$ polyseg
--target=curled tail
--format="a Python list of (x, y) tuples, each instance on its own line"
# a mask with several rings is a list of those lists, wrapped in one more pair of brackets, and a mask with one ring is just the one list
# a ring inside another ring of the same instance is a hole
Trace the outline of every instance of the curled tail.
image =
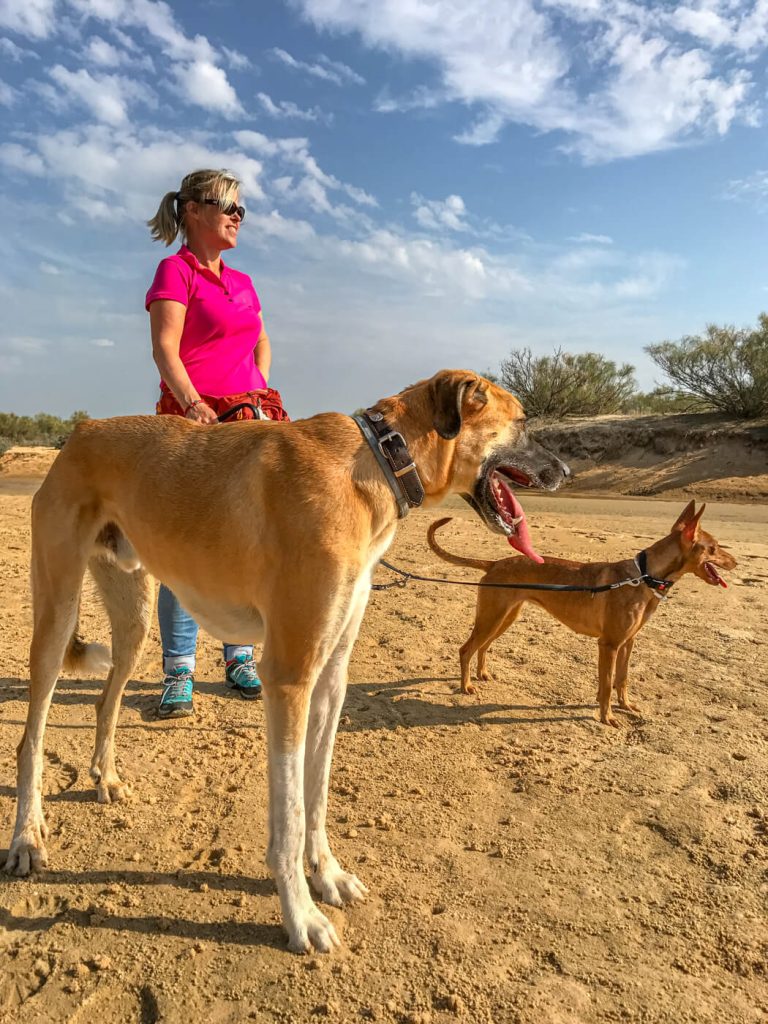
[(495, 560), (485, 560), (459, 556), (449, 553), (439, 546), (435, 539), (435, 532), (451, 520), (450, 516), (442, 519), (435, 521), (429, 526), (427, 534), (427, 540), (430, 547), (440, 558), (455, 565), (472, 567), (483, 571), (487, 571), (495, 564)]

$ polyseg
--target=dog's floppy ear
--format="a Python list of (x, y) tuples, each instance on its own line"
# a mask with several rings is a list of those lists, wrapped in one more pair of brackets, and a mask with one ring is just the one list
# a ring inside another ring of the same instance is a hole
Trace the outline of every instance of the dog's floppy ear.
[(678, 530), (682, 531), (686, 525), (695, 515), (695, 501), (691, 500), (673, 525), (672, 530)]
[(690, 543), (694, 543), (698, 537), (700, 522), (701, 517), (706, 507), (706, 503), (704, 503), (696, 514), (685, 523), (682, 532), (683, 537)]
[(445, 439), (453, 439), (458, 435), (462, 424), (462, 409), (467, 389), (478, 384), (479, 378), (474, 374), (461, 375), (457, 373), (439, 374), (432, 384), (432, 394), (434, 413), (433, 425), (439, 436)]

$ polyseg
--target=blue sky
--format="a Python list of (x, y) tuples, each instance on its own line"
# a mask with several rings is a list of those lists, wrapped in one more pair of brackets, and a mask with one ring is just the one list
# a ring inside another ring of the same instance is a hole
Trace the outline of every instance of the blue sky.
[(144, 227), (162, 195), (198, 166), (225, 166), (241, 176), (248, 215), (230, 263), (250, 273), (260, 294), (274, 351), (273, 379), (293, 416), (329, 409), (351, 411), (447, 365), (495, 369), (512, 347), (598, 352), (636, 366), (641, 387), (652, 388), (656, 375), (643, 346), (698, 331), (709, 321), (750, 324), (768, 304), (765, 246), (768, 160), (765, 126), (768, 4), (720, 0), (676, 4), (606, 0), (313, 0), (193, 3), (116, 0), (0, 0), (0, 196), (6, 257), (0, 273), (0, 409), (19, 412), (86, 410), (98, 416), (152, 411), (157, 388), (143, 298), (162, 250)]

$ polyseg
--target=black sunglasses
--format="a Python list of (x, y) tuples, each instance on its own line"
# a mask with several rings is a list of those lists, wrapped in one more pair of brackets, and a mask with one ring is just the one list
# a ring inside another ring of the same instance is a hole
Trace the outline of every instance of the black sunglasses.
[(241, 222), (244, 221), (246, 212), (244, 206), (238, 205), (233, 202), (225, 204), (214, 198), (205, 198), (199, 201), (206, 205), (210, 205), (219, 207), (220, 211), (226, 216), (238, 215)]

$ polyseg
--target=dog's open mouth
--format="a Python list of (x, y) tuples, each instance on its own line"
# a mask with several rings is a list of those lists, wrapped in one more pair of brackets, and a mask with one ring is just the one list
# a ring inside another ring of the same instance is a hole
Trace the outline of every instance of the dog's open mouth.
[(543, 563), (544, 560), (533, 548), (524, 511), (511, 486), (514, 482), (517, 486), (528, 487), (535, 486), (534, 481), (523, 472), (513, 467), (502, 466), (492, 471), (489, 478), (490, 493), (495, 509), (497, 519), (511, 546), (536, 563)]
[(704, 564), (704, 568), (710, 583), (714, 585), (719, 585), (724, 588), (728, 586), (725, 580), (720, 575), (717, 570), (711, 562), (705, 561)]

